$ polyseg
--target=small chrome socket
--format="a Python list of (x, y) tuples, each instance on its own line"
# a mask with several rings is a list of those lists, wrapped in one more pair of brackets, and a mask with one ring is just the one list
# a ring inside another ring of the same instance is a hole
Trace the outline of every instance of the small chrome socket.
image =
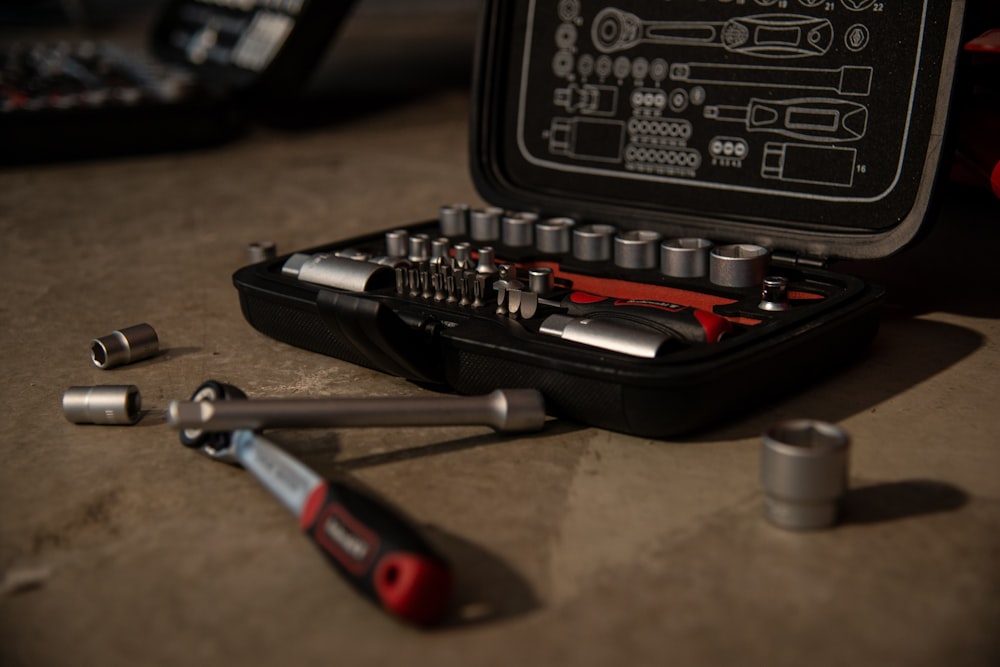
[(571, 232), (576, 223), (572, 218), (563, 217), (540, 220), (535, 224), (535, 244), (538, 251), (543, 253), (564, 254), (569, 252), (571, 247)]
[(614, 226), (605, 224), (587, 224), (573, 230), (572, 239), (572, 247), (573, 257), (582, 261), (605, 261), (610, 259), (612, 255), (613, 239), (618, 230)]
[(778, 527), (793, 530), (819, 529), (832, 525), (836, 521), (840, 501), (847, 488), (850, 436), (845, 430), (834, 424), (815, 420), (800, 419), (781, 422), (766, 431), (762, 437), (760, 480), (764, 494), (764, 517)]
[(261, 242), (252, 242), (247, 245), (247, 258), (250, 263), (258, 263), (274, 259), (277, 255), (277, 249), (276, 244), (272, 241), (265, 241)]
[(407, 230), (403, 229), (398, 229), (389, 231), (385, 233), (385, 255), (391, 257), (408, 257), (409, 251), (409, 234)]
[(62, 398), (62, 406), (64, 415), (68, 421), (78, 424), (128, 425), (136, 423), (141, 415), (141, 395), (136, 385), (98, 385), (87, 387), (77, 386), (68, 388)]
[(408, 238), (408, 259), (412, 262), (421, 262), (428, 261), (430, 257), (430, 237), (426, 234), (416, 234)]
[(440, 234), (443, 236), (452, 237), (465, 236), (468, 228), (469, 214), (469, 205), (462, 203), (441, 206), (439, 210), (439, 220)]
[(496, 207), (490, 207), (483, 209), (478, 209), (471, 211), (469, 221), (469, 237), (473, 240), (479, 242), (492, 242), (497, 241), (500, 237), (500, 222), (504, 212), (503, 209)]
[(619, 233), (614, 240), (614, 261), (617, 267), (629, 269), (649, 269), (657, 266), (658, 258), (658, 247), (662, 236), (657, 232), (650, 230), (630, 230)]
[(788, 298), (788, 281), (786, 278), (777, 276), (767, 276), (763, 280), (761, 300), (757, 307), (763, 310), (773, 312), (778, 312), (787, 310), (791, 307)]
[(534, 226), (538, 219), (539, 215), (529, 212), (518, 212), (504, 217), (502, 221), (501, 232), (503, 244), (509, 247), (530, 247), (534, 242)]
[(548, 267), (536, 267), (528, 270), (528, 291), (543, 296), (551, 293), (554, 287), (554, 274), (552, 268)]
[(684, 278), (694, 278), (703, 277), (708, 274), (709, 254), (713, 244), (709, 239), (691, 237), (689, 238), (681, 238), (667, 239), (662, 242), (660, 248), (660, 269), (663, 274), (671, 277)]
[(157, 333), (151, 325), (144, 323), (113, 331), (111, 334), (91, 340), (91, 360), (96, 367), (105, 370), (134, 362), (154, 356), (159, 352), (159, 343)]

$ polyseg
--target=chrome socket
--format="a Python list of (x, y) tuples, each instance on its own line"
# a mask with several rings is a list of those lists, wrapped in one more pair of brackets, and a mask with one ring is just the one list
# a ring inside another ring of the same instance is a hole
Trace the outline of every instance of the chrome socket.
[(764, 311), (777, 312), (788, 310), (790, 306), (788, 299), (788, 280), (783, 277), (774, 276), (764, 277), (762, 288), (761, 302), (757, 306)]
[(385, 232), (385, 254), (390, 257), (408, 257), (409, 251), (409, 233), (404, 228)]
[(676, 238), (664, 240), (660, 247), (660, 269), (663, 274), (671, 277), (686, 278), (692, 278), (703, 277), (708, 274), (709, 253), (713, 245), (710, 240), (702, 238)]
[(277, 256), (277, 249), (276, 244), (272, 241), (266, 241), (262, 242), (252, 242), (247, 245), (247, 258), (250, 263), (258, 263), (273, 259)]
[(469, 205), (462, 203), (441, 206), (439, 210), (439, 217), (440, 235), (451, 237), (465, 236), (468, 228), (469, 214)]
[(78, 424), (129, 425), (139, 421), (141, 413), (141, 395), (136, 385), (99, 385), (88, 387), (77, 386), (68, 388), (62, 398), (63, 413), (68, 421)]
[(770, 254), (767, 248), (752, 244), (734, 244), (714, 248), (710, 255), (709, 272), (710, 282), (721, 286), (736, 287), (747, 287), (761, 284), (766, 273)]
[(430, 257), (430, 237), (426, 234), (416, 234), (408, 238), (408, 259), (412, 262), (421, 262), (428, 261)]
[(544, 296), (550, 293), (554, 287), (554, 277), (553, 270), (549, 267), (536, 267), (528, 270), (528, 291), (540, 295)]
[(584, 261), (605, 261), (611, 259), (612, 253), (613, 239), (618, 230), (614, 226), (605, 224), (587, 224), (574, 229), (572, 237), (573, 254), (574, 258)]
[(490, 207), (483, 209), (478, 209), (471, 211), (469, 221), (469, 236), (472, 240), (480, 242), (493, 242), (498, 240), (500, 236), (500, 220), (504, 213), (503, 209), (496, 207)]
[(127, 364), (154, 356), (159, 352), (159, 341), (155, 330), (149, 324), (143, 323), (112, 332), (109, 335), (93, 339), (91, 343), (91, 360), (96, 367), (102, 369), (108, 369)]
[(647, 269), (656, 267), (658, 259), (658, 246), (662, 236), (657, 232), (650, 230), (632, 230), (619, 233), (614, 240), (614, 261), (617, 266), (628, 269)]
[(570, 252), (571, 242), (571, 232), (576, 223), (572, 218), (564, 217), (558, 217), (538, 221), (535, 225), (535, 241), (537, 250), (544, 253), (563, 254)]
[(832, 525), (837, 518), (839, 501), (847, 489), (849, 434), (837, 425), (815, 420), (799, 419), (778, 423), (763, 434), (762, 439), (760, 478), (764, 493), (764, 517), (778, 527), (794, 530), (818, 529)]
[(504, 245), (511, 247), (527, 247), (532, 245), (534, 241), (534, 226), (538, 219), (538, 215), (530, 212), (518, 212), (504, 217), (502, 221), (502, 241)]

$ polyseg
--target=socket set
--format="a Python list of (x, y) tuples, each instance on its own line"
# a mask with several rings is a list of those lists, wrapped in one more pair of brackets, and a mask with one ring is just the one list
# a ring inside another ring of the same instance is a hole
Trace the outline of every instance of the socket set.
[(487, 205), (446, 204), (419, 223), (400, 226), (388, 220), (376, 233), (253, 263), (234, 274), (244, 315), (253, 328), (287, 343), (417, 381), (473, 395), (510, 387), (539, 388), (551, 414), (602, 427), (654, 438), (705, 428), (803, 386), (855, 359), (876, 333), (882, 288), (828, 268), (836, 258), (874, 258), (894, 252), (915, 239), (931, 206), (960, 43), (963, 4), (937, 0), (895, 5), (859, 2), (785, 3), (760, 12), (748, 2), (623, 0), (612, 6), (584, 0), (522, 1), (485, 3), (474, 87), (470, 156), (472, 176)]

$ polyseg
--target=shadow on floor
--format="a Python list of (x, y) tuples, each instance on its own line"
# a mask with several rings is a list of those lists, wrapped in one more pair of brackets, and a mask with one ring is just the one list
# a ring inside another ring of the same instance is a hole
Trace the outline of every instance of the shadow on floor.
[(905, 480), (896, 482), (874, 484), (850, 489), (842, 500), (841, 511), (841, 520), (843, 524), (872, 524), (925, 515), (957, 510), (968, 502), (968, 495), (961, 489), (951, 484), (930, 480)]

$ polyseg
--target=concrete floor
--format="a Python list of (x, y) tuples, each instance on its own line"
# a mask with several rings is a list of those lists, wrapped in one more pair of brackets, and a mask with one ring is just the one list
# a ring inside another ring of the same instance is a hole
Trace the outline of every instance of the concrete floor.
[[(180, 446), (162, 416), (168, 400), (186, 397), (206, 377), (228, 381), (257, 396), (411, 396), (426, 392), (404, 381), (271, 341), (244, 323), (229, 275), (244, 263), (246, 243), (273, 239), (282, 253), (432, 217), (442, 202), (478, 200), (466, 168), (467, 95), (461, 88), (373, 103), (365, 114), (302, 132), (261, 129), (223, 148), (194, 153), (0, 170), (1, 322), (6, 416), (0, 425), (0, 665), (363, 665), (660, 664), (693, 665), (1000, 665), (1000, 347), (1000, 312), (993, 256), (1000, 240), (1000, 205), (986, 197), (950, 192), (934, 236), (901, 257), (844, 268), (884, 282), (890, 294), (881, 332), (862, 362), (761, 412), (691, 438), (653, 441), (555, 421), (531, 437), (504, 437), (479, 427), (273, 431), (272, 438), (322, 473), (344, 472), (409, 511), (452, 563), (457, 580), (453, 610), (444, 626), (426, 632), (397, 623), (363, 600), (335, 574), (280, 506), (242, 470), (220, 465)], [(769, 424), (795, 416), (837, 421), (854, 436), (845, 521), (833, 530), (787, 533), (764, 522), (757, 479), (759, 435)], [(59, 400), (67, 386), (137, 384), (147, 412), (136, 427), (79, 426), (63, 419)], [(153, 359), (106, 372), (89, 364), (89, 339), (144, 320), (158, 329), (165, 352)]]

